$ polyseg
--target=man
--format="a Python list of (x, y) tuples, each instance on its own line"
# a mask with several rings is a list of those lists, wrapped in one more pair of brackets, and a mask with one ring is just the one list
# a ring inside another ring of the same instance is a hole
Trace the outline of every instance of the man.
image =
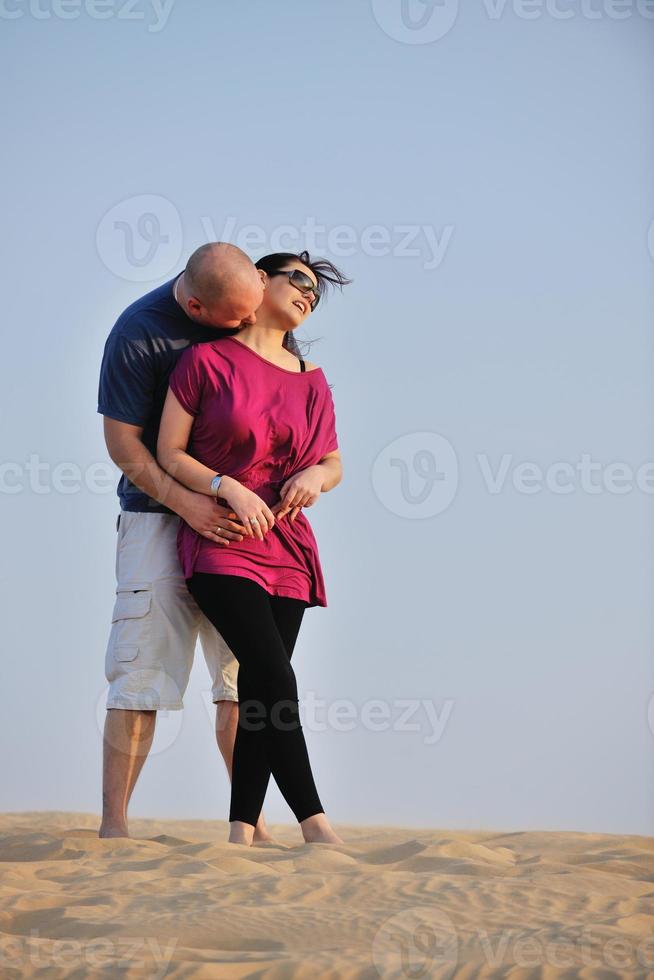
[[(192, 492), (171, 478), (156, 462), (157, 436), (170, 373), (182, 351), (191, 343), (206, 342), (256, 320), (255, 311), (262, 301), (263, 286), (259, 272), (242, 250), (225, 243), (212, 243), (195, 250), (182, 274), (140, 298), (121, 314), (106, 341), (100, 374), (98, 410), (104, 417), (104, 434), (109, 455), (123, 473), (118, 486), (120, 505), (116, 562), (117, 591), (104, 667), (109, 686), (104, 734), (103, 785), (103, 815), (98, 837), (128, 837), (127, 806), (153, 739), (157, 709), (181, 710), (199, 633), (212, 680), (212, 698), (216, 706), (216, 738), (230, 776), (238, 714), (237, 681), (238, 664), (228, 646), (198, 608), (187, 589), (177, 557), (176, 538), (180, 517), (204, 536), (225, 546), (225, 539), (242, 540), (244, 529), (234, 513), (207, 495)], [(270, 840), (262, 815), (255, 831), (255, 840)]]

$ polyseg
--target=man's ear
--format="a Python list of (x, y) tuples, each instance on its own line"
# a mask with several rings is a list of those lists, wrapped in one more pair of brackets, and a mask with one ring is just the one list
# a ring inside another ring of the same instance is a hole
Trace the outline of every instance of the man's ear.
[(192, 317), (196, 317), (201, 315), (203, 308), (202, 304), (193, 296), (189, 296), (187, 299), (187, 307), (189, 312)]

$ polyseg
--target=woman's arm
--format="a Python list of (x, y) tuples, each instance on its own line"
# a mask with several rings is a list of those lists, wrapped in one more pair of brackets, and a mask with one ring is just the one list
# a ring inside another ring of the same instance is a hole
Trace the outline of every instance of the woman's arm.
[(307, 467), (288, 479), (281, 489), (281, 500), (271, 508), (273, 512), (279, 519), (289, 513), (292, 522), (303, 507), (311, 506), (318, 500), (320, 495), (338, 484), (342, 478), (342, 469), (339, 449), (324, 456), (320, 462)]
[(335, 450), (324, 457), (317, 465), (325, 470), (325, 475), (321, 492), (326, 492), (332, 489), (342, 481), (342, 467), (340, 454), (340, 450)]
[(213, 496), (210, 486), (216, 472), (193, 458), (186, 452), (194, 419), (181, 405), (171, 389), (169, 387), (161, 419), (157, 445), (157, 459), (162, 468), (186, 487), (197, 492)]
[[(162, 415), (157, 446), (157, 458), (161, 467), (183, 485), (197, 492), (213, 496), (210, 485), (216, 472), (195, 459), (186, 452), (194, 419), (182, 406), (169, 387)], [(228, 475), (223, 475), (218, 494), (230, 505), (244, 527), (246, 536), (262, 539), (275, 524), (274, 514), (258, 495)]]

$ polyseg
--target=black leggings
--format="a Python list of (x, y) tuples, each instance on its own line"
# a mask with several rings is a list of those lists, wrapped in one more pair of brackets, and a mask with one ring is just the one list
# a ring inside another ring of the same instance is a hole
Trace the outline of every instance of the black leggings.
[(323, 810), (314, 782), (299, 714), (297, 684), (290, 661), (307, 603), (302, 600), (271, 595), (254, 580), (240, 576), (195, 572), (186, 584), (200, 608), (224, 638), (239, 664), (238, 679), (239, 717), (233, 756), (231, 800), (229, 819), (256, 825), (262, 807), (271, 771), (280, 790), (299, 822)]

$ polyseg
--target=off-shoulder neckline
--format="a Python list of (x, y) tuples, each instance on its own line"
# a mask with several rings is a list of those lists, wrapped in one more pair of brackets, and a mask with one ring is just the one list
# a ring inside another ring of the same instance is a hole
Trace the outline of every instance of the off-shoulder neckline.
[(271, 367), (290, 375), (304, 375), (305, 377), (314, 373), (322, 371), (320, 366), (302, 371), (293, 371), (276, 364), (270, 361), (239, 340), (232, 336), (228, 336), (220, 339), (220, 341), (229, 340), (236, 343), (242, 348), (248, 351), (260, 360)]

